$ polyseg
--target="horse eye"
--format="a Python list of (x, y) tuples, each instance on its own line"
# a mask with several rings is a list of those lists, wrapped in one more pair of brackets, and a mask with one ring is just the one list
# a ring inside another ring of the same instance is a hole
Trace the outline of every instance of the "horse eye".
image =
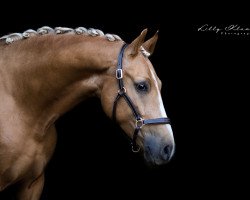
[(140, 82), (142, 83), (136, 83), (135, 86), (137, 91), (142, 92), (147, 92), (148, 90), (148, 84), (144, 82)]

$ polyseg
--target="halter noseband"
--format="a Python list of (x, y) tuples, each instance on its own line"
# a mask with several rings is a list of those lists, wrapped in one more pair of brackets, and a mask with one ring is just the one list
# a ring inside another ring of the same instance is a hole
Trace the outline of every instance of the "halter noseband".
[(126, 93), (126, 89), (123, 82), (123, 72), (122, 67), (123, 67), (122, 63), (124, 52), (126, 48), (129, 45), (125, 44), (122, 47), (118, 56), (118, 62), (116, 72), (116, 78), (118, 81), (118, 87), (119, 85), (118, 93), (113, 105), (113, 110), (112, 114), (113, 116), (113, 120), (116, 121), (116, 111), (118, 100), (122, 97), (123, 97), (132, 111), (136, 121), (135, 124), (135, 128), (133, 136), (131, 146), (132, 144), (132, 151), (135, 152), (139, 152), (140, 148), (137, 146), (136, 141), (139, 132), (144, 125), (149, 125), (166, 124), (170, 124), (170, 119), (168, 118), (161, 118), (147, 119), (143, 119), (137, 110), (135, 106), (130, 98)]

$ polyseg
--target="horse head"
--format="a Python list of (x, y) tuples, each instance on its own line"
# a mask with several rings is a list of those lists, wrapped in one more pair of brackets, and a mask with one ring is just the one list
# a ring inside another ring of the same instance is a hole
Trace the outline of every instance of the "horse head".
[[(101, 94), (101, 100), (104, 110), (109, 117), (113, 117), (124, 131), (131, 138), (133, 145), (133, 151), (137, 151), (141, 148), (144, 153), (144, 157), (147, 162), (154, 165), (160, 165), (169, 161), (173, 155), (175, 147), (174, 139), (171, 127), (164, 108), (161, 93), (162, 84), (155, 71), (153, 66), (148, 57), (153, 54), (158, 37), (158, 32), (151, 38), (145, 42), (144, 41), (147, 32), (146, 28), (133, 42), (128, 45), (124, 45), (117, 57), (116, 66), (110, 68), (105, 78)], [(135, 144), (137, 145), (135, 150)]]

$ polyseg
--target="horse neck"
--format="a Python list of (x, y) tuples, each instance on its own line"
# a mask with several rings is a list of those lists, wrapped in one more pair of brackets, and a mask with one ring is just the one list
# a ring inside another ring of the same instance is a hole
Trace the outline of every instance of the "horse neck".
[(97, 95), (101, 87), (103, 79), (102, 78), (109, 68), (116, 65), (117, 61), (117, 55), (123, 42), (121, 41), (111, 42), (101, 37), (92, 37), (72, 35), (62, 35), (58, 36), (49, 36), (33, 38), (6, 47), (5, 54), (12, 55), (12, 59), (7, 59), (5, 63), (0, 64), (12, 69), (7, 81), (12, 81), (10, 92), (13, 96), (19, 107), (33, 115), (41, 116), (42, 115), (51, 115), (52, 113), (60, 115), (69, 110), (78, 103), (90, 96)]

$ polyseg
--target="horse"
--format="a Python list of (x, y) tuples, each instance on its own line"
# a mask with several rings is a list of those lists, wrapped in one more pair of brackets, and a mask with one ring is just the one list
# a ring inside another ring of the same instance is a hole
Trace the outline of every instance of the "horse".
[(103, 110), (109, 118), (113, 118), (132, 141), (132, 151), (137, 152), (142, 152), (146, 161), (152, 165), (160, 165), (168, 162), (174, 154), (175, 144), (172, 130), (163, 105), (161, 94), (162, 83), (158, 77), (148, 57), (153, 54), (158, 38), (158, 31), (149, 39), (145, 41), (147, 29), (143, 30), (130, 44), (126, 44), (117, 34), (104, 34), (101, 30), (90, 28), (79, 27), (75, 29), (60, 27), (52, 28), (45, 26), (35, 30), (30, 29), (22, 33), (13, 33), (0, 38), (0, 94), (1, 98), (0, 105), (0, 192), (9, 186), (19, 184), (16, 196), (18, 200), (38, 200), (42, 193), (44, 182), (44, 170), (54, 152), (57, 139), (55, 123), (58, 118), (84, 100), (90, 97), (96, 97), (100, 99)]

